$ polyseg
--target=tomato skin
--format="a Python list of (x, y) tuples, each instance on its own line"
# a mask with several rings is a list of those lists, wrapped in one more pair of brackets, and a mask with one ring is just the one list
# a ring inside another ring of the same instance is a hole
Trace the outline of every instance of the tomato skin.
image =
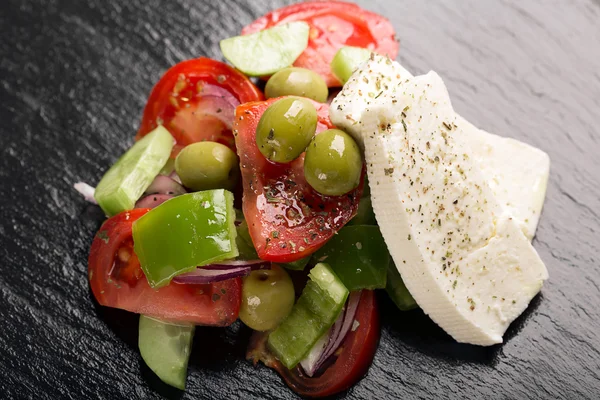
[(330, 64), (339, 47), (348, 46), (363, 47), (388, 56), (393, 59), (397, 57), (399, 45), (395, 38), (395, 32), (393, 27), (387, 19), (377, 14), (364, 10), (355, 4), (339, 1), (313, 1), (290, 5), (273, 11), (256, 20), (242, 30), (242, 34), (250, 34), (270, 27), (295, 21), (305, 21), (310, 25), (309, 42), (307, 49), (294, 61), (294, 66), (308, 68), (322, 75), (329, 87), (341, 86), (340, 81), (331, 73)]
[(180, 285), (172, 283), (165, 287), (155, 290), (150, 287), (142, 271), (132, 246), (132, 223), (151, 209), (134, 209), (113, 216), (103, 224), (93, 241), (88, 260), (88, 276), (93, 294), (100, 305), (122, 309), (132, 312), (156, 317), (164, 320), (192, 322), (198, 325), (221, 326), (228, 326), (237, 319), (241, 302), (241, 279), (237, 278), (213, 284), (201, 285)]
[[(216, 102), (230, 101), (232, 109), (240, 103), (263, 100), (263, 94), (243, 73), (221, 62), (204, 57), (181, 62), (167, 70), (152, 90), (144, 110), (141, 124), (135, 139), (139, 139), (160, 125), (164, 125), (174, 137), (178, 144), (184, 146), (198, 141), (207, 140), (217, 141), (227, 145), (234, 144), (231, 132), (227, 124), (215, 117), (203, 115), (195, 115), (194, 111), (185, 112), (186, 108), (193, 106), (204, 99), (209, 98)], [(203, 89), (206, 85), (212, 89), (207, 96)], [(219, 94), (219, 88), (226, 91)]]
[(317, 398), (335, 395), (351, 387), (366, 374), (373, 360), (378, 345), (380, 334), (380, 323), (379, 312), (374, 291), (363, 290), (355, 318), (360, 323), (355, 331), (350, 330), (342, 344), (340, 353), (335, 362), (326, 369), (321, 375), (312, 378), (305, 375), (299, 366), (289, 370), (267, 351), (266, 346), (267, 335), (263, 333), (256, 333), (252, 336), (247, 358), (256, 364), (260, 360), (267, 366), (276, 370), (292, 390), (302, 396)]
[[(268, 161), (260, 152), (256, 144), (256, 128), (261, 117), (268, 106), (281, 98), (276, 98), (260, 102), (242, 104), (236, 108), (236, 116), (234, 124), (234, 133), (239, 156), (244, 190), (243, 199), (243, 211), (248, 225), (251, 238), (260, 258), (270, 261), (284, 263), (295, 261), (311, 254), (323, 245), (356, 214), (363, 188), (363, 177), (358, 187), (349, 193), (341, 196), (325, 196), (318, 193), (304, 179), (304, 154), (288, 164), (279, 164)], [(328, 105), (314, 102), (318, 115), (317, 133), (333, 127), (328, 116)]]

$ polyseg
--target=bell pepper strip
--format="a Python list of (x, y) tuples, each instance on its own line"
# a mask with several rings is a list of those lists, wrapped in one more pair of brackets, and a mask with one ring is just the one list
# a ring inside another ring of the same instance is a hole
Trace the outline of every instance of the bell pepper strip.
[(238, 250), (236, 245), (235, 212), (233, 206), (233, 195), (226, 190), (217, 189), (185, 194), (171, 199), (150, 211), (133, 224), (134, 249), (140, 261), (142, 269), (151, 287), (156, 288), (167, 285), (174, 276), (194, 270), (198, 266), (213, 262), (238, 257)]
[[(259, 150), (256, 143), (256, 128), (262, 115), (269, 105), (279, 99), (270, 99), (266, 101), (243, 104), (237, 107), (234, 125), (234, 134), (239, 155), (243, 186), (243, 211), (249, 227), (250, 236), (260, 258), (279, 263), (288, 263), (307, 257), (323, 245), (356, 214), (363, 189), (363, 178), (356, 189), (344, 196), (325, 196), (318, 193), (306, 182), (304, 175), (304, 154), (289, 164), (278, 164), (268, 161)], [(328, 117), (328, 105), (313, 102), (317, 110), (318, 116), (317, 133), (333, 127)]]
[(281, 362), (290, 369), (297, 365), (308, 353), (319, 338), (330, 328), (337, 318), (345, 303), (349, 293), (347, 289), (327, 264), (319, 263), (310, 271), (308, 281), (300, 297), (287, 317), (269, 336), (268, 341), (269, 347)]
[(256, 365), (260, 360), (268, 367), (276, 370), (292, 391), (301, 396), (316, 398), (335, 395), (349, 388), (366, 374), (373, 360), (377, 347), (380, 335), (380, 321), (375, 292), (364, 290), (355, 315), (356, 329), (351, 329), (336, 352), (337, 356), (322, 374), (311, 378), (306, 375), (299, 365), (290, 370), (283, 365), (268, 348), (267, 343), (268, 334), (264, 332), (253, 332), (245, 357)]
[(95, 190), (94, 197), (106, 215), (113, 216), (123, 211), (133, 209), (134, 205), (164, 166), (169, 158), (174, 143), (173, 138), (165, 128), (157, 127), (142, 140), (138, 141), (125, 153), (119, 159), (104, 175)]
[(390, 262), (388, 267), (386, 291), (389, 296), (399, 309), (403, 311), (407, 311), (413, 309), (418, 308), (418, 305), (406, 287), (392, 259), (390, 257)]
[(190, 323), (174, 323), (162, 321), (141, 314), (139, 322), (139, 328), (138, 345), (142, 359), (151, 370), (164, 382), (181, 390), (185, 390), (185, 383), (187, 375), (187, 367), (191, 351), (192, 341), (194, 336), (195, 326)]
[(142, 270), (137, 256), (133, 249), (132, 224), (138, 219), (151, 210), (148, 209), (136, 209), (120, 213), (110, 218), (103, 224), (93, 240), (88, 260), (88, 276), (92, 292), (99, 305), (116, 308), (169, 321), (188, 322), (198, 325), (215, 326), (229, 326), (238, 318), (241, 302), (241, 279), (238, 278), (212, 284), (189, 284), (185, 285), (171, 284), (156, 290), (151, 288)]
[(346, 287), (351, 291), (365, 289), (385, 288), (387, 273), (390, 257), (386, 244), (377, 226), (369, 225), (352, 225), (343, 228), (335, 235), (319, 250), (313, 256), (316, 261), (328, 263)]

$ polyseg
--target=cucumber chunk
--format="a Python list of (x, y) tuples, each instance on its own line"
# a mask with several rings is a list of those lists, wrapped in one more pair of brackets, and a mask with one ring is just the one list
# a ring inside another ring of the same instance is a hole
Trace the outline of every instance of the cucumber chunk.
[(297, 21), (263, 30), (249, 35), (232, 37), (221, 41), (220, 46), (224, 57), (241, 71), (250, 76), (263, 76), (272, 74), (291, 65), (306, 48), (308, 44), (309, 27), (306, 22)]
[(350, 78), (352, 74), (362, 62), (367, 60), (372, 52), (368, 49), (364, 48), (346, 46), (338, 50), (331, 62), (331, 69), (334, 74), (342, 83), (346, 83)]
[(140, 315), (139, 326), (139, 335), (138, 344), (141, 355), (144, 361), (151, 370), (164, 382), (179, 389), (184, 390), (187, 373), (187, 369), (195, 327), (193, 324), (179, 323), (170, 323), (161, 321), (148, 316)]
[(283, 364), (290, 369), (297, 365), (308, 353), (320, 337), (333, 325), (346, 301), (349, 291), (326, 263), (318, 263), (309, 274), (309, 279), (300, 297), (291, 312), (281, 324), (269, 335), (268, 342), (269, 347)]
[(133, 209), (137, 201), (165, 165), (173, 147), (174, 141), (168, 130), (160, 126), (154, 130), (136, 143), (106, 172), (97, 186), (94, 197), (106, 215), (113, 216), (123, 211)]

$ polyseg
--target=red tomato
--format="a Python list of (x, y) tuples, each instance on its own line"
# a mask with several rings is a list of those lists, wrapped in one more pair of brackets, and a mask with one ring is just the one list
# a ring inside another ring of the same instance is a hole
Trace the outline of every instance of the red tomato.
[[(318, 193), (306, 182), (304, 175), (304, 154), (289, 164), (278, 164), (268, 161), (260, 152), (256, 144), (255, 133), (260, 118), (269, 105), (279, 99), (270, 99), (266, 101), (243, 104), (237, 107), (234, 128), (243, 182), (243, 211), (248, 224), (251, 237), (260, 258), (275, 262), (291, 262), (311, 254), (324, 244), (356, 214), (363, 187), (363, 178), (357, 189), (343, 196), (325, 196)], [(333, 127), (328, 117), (328, 105), (313, 102), (319, 114), (317, 133)]]
[(234, 140), (231, 131), (231, 125), (233, 121), (234, 108), (241, 103), (263, 99), (262, 93), (246, 76), (237, 70), (221, 62), (206, 58), (199, 58), (182, 62), (170, 68), (153, 88), (145, 108), (142, 121), (136, 138), (139, 139), (160, 125), (164, 125), (174, 137), (178, 144), (183, 146), (200, 141), (216, 141), (233, 147)]
[(376, 352), (380, 334), (380, 323), (378, 309), (374, 292), (363, 290), (355, 318), (360, 323), (355, 331), (349, 331), (340, 348), (337, 352), (337, 359), (320, 375), (312, 378), (305, 375), (300, 366), (290, 370), (284, 366), (266, 350), (266, 344), (267, 334), (256, 332), (252, 337), (246, 357), (256, 363), (261, 360), (267, 366), (274, 369), (278, 372), (293, 391), (302, 396), (313, 397), (321, 397), (330, 396), (348, 389), (367, 373)]
[(241, 280), (237, 278), (213, 284), (197, 285), (182, 285), (173, 283), (157, 290), (150, 288), (141, 268), (138, 259), (133, 250), (132, 223), (150, 210), (148, 209), (135, 209), (130, 211), (126, 211), (110, 218), (103, 224), (93, 241), (88, 261), (88, 272), (91, 289), (98, 303), (104, 306), (113, 307), (166, 320), (192, 322), (199, 325), (228, 326), (237, 319), (241, 302)]
[(342, 46), (352, 46), (366, 48), (378, 53), (387, 55), (393, 59), (397, 56), (399, 45), (395, 38), (395, 32), (390, 22), (385, 18), (377, 14), (364, 10), (355, 4), (337, 1), (319, 1), (294, 4), (275, 10), (256, 20), (242, 30), (242, 34), (249, 34), (263, 30), (273, 26), (301, 20), (307, 22), (310, 26), (309, 41), (308, 46), (295, 62), (294, 66), (310, 69), (322, 75), (329, 87), (341, 86), (340, 81), (331, 73), (330, 64), (335, 54)]

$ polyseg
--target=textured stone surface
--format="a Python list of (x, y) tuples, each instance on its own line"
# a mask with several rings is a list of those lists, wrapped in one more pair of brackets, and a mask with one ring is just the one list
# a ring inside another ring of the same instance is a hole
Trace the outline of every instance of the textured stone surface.
[[(119, 0), (3, 0), (0, 17), (0, 398), (222, 398), (294, 398), (273, 371), (253, 367), (242, 359), (249, 331), (237, 325), (227, 330), (197, 329), (186, 394), (162, 386), (141, 362), (137, 349), (137, 318), (132, 314), (96, 307), (87, 285), (86, 260), (91, 239), (103, 218), (98, 209), (85, 203), (71, 187), (79, 179), (95, 185), (104, 170), (131, 144), (147, 95), (164, 70), (180, 60), (202, 55), (220, 57), (217, 40), (238, 33), (243, 25), (285, 1)], [(367, 8), (390, 17), (401, 40), (400, 61), (415, 74), (435, 70), (446, 80), (457, 112), (486, 130), (523, 140), (547, 151), (553, 161), (548, 194), (535, 245), (550, 270), (550, 280), (528, 310), (510, 329), (504, 345), (484, 349), (455, 343), (420, 312), (400, 313), (383, 297), (383, 338), (369, 375), (345, 395), (350, 398), (416, 398), (509, 399), (535, 398), (596, 399), (600, 397), (600, 238), (600, 4), (599, 0), (373, 1), (360, 2)]]

